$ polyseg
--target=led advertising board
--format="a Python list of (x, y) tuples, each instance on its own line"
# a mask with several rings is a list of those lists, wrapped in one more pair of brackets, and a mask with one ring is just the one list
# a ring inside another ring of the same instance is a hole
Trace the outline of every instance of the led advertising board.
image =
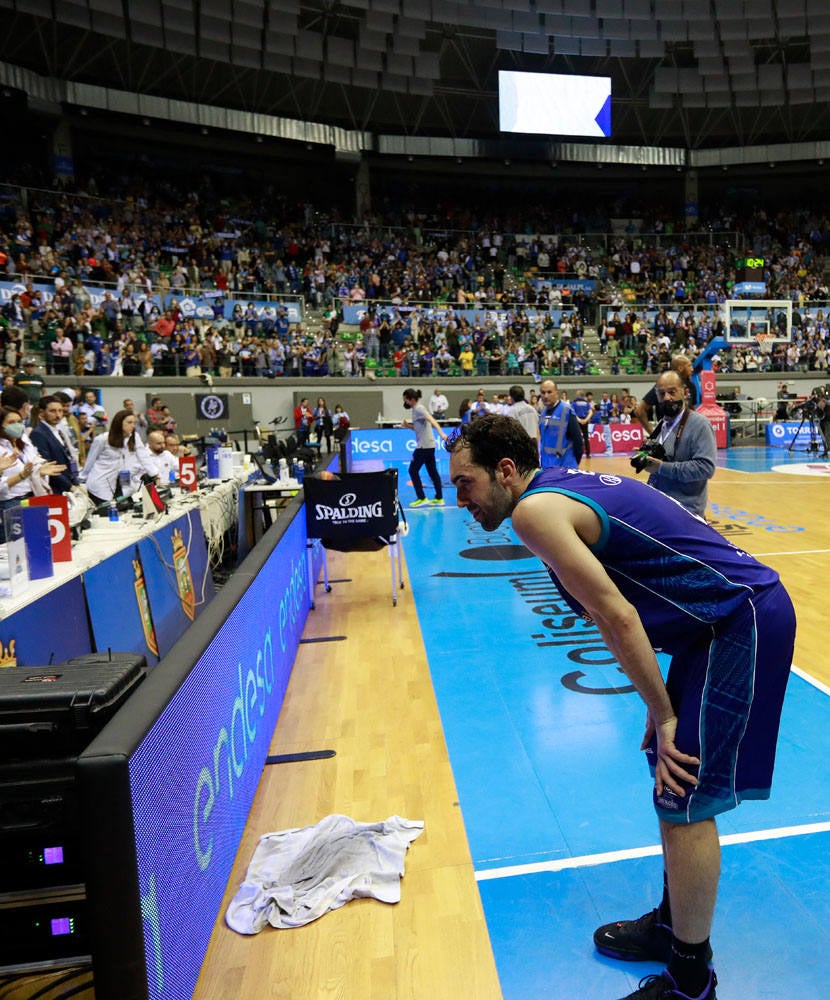
[(79, 759), (87, 827), (84, 835), (89, 875), (87, 886), (94, 913), (93, 957), (98, 1000), (189, 1000), (193, 992), (268, 751), (309, 608), (304, 517), (298, 500), (296, 515), (281, 518), (286, 526), (265, 557), (259, 545), (167, 656)]

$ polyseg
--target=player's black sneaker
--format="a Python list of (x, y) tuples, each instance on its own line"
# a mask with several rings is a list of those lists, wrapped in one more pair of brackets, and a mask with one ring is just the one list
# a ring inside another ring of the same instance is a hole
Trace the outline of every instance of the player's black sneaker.
[(711, 966), (709, 972), (709, 980), (705, 989), (698, 996), (692, 997), (678, 989), (671, 975), (666, 971), (658, 975), (650, 975), (641, 980), (638, 989), (622, 1000), (717, 1000), (716, 993), (717, 978)]
[(620, 921), (601, 926), (594, 933), (593, 939), (598, 952), (613, 958), (628, 961), (645, 961), (650, 960), (667, 963), (671, 955), (672, 937), (672, 928), (660, 922), (658, 909), (655, 909), (635, 920)]

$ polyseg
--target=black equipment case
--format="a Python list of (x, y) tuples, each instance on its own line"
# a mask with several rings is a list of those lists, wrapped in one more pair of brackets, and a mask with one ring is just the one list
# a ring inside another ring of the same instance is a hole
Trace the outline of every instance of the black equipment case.
[(142, 681), (147, 670), (144, 656), (133, 654), (104, 653), (81, 657), (61, 664), (42, 667), (16, 667), (0, 670), (0, 758), (6, 761), (73, 756), (80, 753)]

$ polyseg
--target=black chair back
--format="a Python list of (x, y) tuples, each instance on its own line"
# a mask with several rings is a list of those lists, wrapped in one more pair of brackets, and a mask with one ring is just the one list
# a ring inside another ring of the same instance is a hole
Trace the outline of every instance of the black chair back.
[(319, 538), (348, 547), (349, 543), (372, 537), (388, 538), (398, 532), (398, 519), (397, 468), (375, 472), (346, 474), (335, 480), (326, 480), (313, 476), (306, 477), (303, 484), (306, 506), (307, 534), (309, 538)]

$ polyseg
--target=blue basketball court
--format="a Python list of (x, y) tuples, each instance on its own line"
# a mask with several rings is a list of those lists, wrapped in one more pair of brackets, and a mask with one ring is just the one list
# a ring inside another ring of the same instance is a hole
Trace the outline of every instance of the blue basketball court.
[[(626, 996), (656, 965), (619, 963), (596, 954), (591, 933), (601, 922), (638, 917), (658, 903), (663, 875), (657, 823), (651, 806), (651, 781), (639, 747), (646, 710), (593, 627), (570, 615), (537, 560), (520, 545), (507, 524), (488, 534), (454, 504), (454, 490), (447, 485), (448, 456), (438, 451), (448, 507), (407, 510), (406, 556), (414, 595), (505, 1000), (613, 998)], [(830, 814), (827, 773), (830, 751), (830, 692), (809, 676), (809, 664), (798, 664), (788, 687), (772, 796), (768, 802), (749, 802), (720, 818), (723, 874), (712, 939), (721, 1000), (816, 998), (830, 995)], [(724, 466), (749, 475), (791, 462), (812, 463), (811, 456), (765, 448), (739, 448), (723, 453)], [(414, 499), (405, 464), (400, 464), (401, 502)]]

